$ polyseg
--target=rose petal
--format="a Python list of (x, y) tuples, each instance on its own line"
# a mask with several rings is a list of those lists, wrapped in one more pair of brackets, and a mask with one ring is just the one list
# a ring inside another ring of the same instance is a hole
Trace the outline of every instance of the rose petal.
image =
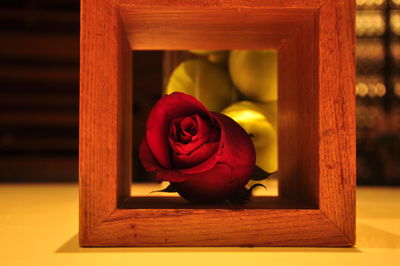
[(220, 160), (222, 152), (220, 150), (216, 150), (218, 151), (212, 155), (205, 161), (200, 164), (193, 167), (184, 169), (180, 169), (179, 171), (185, 174), (191, 175), (192, 174), (196, 174), (202, 172), (207, 171), (214, 167)]
[[(202, 118), (196, 114), (188, 119), (175, 119), (172, 124), (170, 129), (169, 140), (170, 146), (174, 152), (180, 155), (186, 155), (191, 153), (205, 143), (208, 142), (210, 143), (219, 141), (220, 130), (216, 121), (214, 123), (217, 125), (213, 125), (211, 121), (207, 122)], [(182, 136), (180, 140), (175, 137), (176, 127), (183, 128), (188, 126), (188, 125), (192, 120), (194, 125), (196, 125), (196, 135), (190, 136), (190, 140), (188, 141)], [(177, 125), (176, 121), (182, 121), (182, 124)]]
[(220, 162), (232, 166), (233, 175), (239, 179), (239, 183), (244, 186), (247, 183), (254, 168), (256, 159), (254, 146), (246, 132), (239, 124), (229, 117), (223, 114), (212, 112), (213, 116), (217, 119), (221, 127), (220, 147), (217, 149), (222, 153), (221, 155)]
[(160, 169), (156, 171), (156, 180), (159, 182), (165, 181), (174, 182), (183, 182), (187, 180), (191, 176), (180, 172), (181, 171), (175, 170)]
[[(214, 167), (216, 163), (220, 162), (221, 157), (223, 153), (223, 142), (219, 139), (222, 134), (220, 127), (220, 121), (215, 118), (214, 113), (211, 113), (210, 123), (211, 125), (215, 123), (216, 124), (215, 128), (217, 128), (217, 130), (210, 130), (208, 131), (209, 135), (208, 134), (207, 140), (212, 141), (218, 141), (219, 143), (215, 153), (211, 155), (208, 159), (201, 163), (190, 168), (182, 169), (180, 169), (180, 172), (187, 174), (195, 174), (201, 172), (207, 171)], [(199, 129), (201, 129), (203, 124), (199, 123), (199, 124)], [(247, 134), (246, 137), (248, 138)]]
[(170, 128), (169, 127), (173, 119), (179, 117), (190, 116), (194, 114), (199, 114), (205, 117), (209, 117), (211, 115), (208, 111), (197, 99), (192, 96), (177, 92), (171, 93), (173, 94), (163, 96), (156, 104), (151, 111), (148, 118), (146, 126), (146, 136), (149, 148), (152, 153), (161, 166), (165, 168), (171, 168), (169, 141), (168, 138)]
[(214, 167), (215, 163), (224, 163), (231, 166), (235, 176), (239, 178), (241, 184), (245, 185), (248, 181), (255, 165), (255, 151), (254, 146), (247, 134), (247, 132), (236, 122), (228, 116), (218, 113), (212, 112), (212, 116), (217, 122), (221, 128), (219, 145), (215, 154), (211, 155), (209, 159), (200, 164), (190, 168), (180, 169), (181, 172), (187, 174), (194, 174), (200, 172), (206, 171)]
[(196, 136), (199, 140), (200, 138), (200, 143), (203, 143), (207, 141), (217, 141), (213, 139), (210, 139), (210, 134), (212, 130), (218, 131), (219, 133), (219, 128), (213, 128), (212, 122), (204, 121), (200, 116), (196, 115), (194, 115), (195, 120), (196, 119), (198, 126), (198, 133)]
[(186, 117), (181, 121), (180, 126), (184, 135), (187, 136), (192, 136), (195, 134), (192, 134), (191, 129), (196, 128), (197, 131), (197, 122), (193, 117), (189, 116), (190, 117)]
[(178, 118), (173, 120), (170, 126), (169, 135), (169, 137), (173, 139), (174, 140), (179, 140), (179, 123), (182, 118)]
[(218, 142), (213, 142), (209, 143), (205, 143), (192, 151), (188, 154), (181, 154), (173, 153), (172, 155), (174, 167), (181, 169), (189, 168), (200, 164), (205, 161), (212, 155), (217, 151), (219, 144)]
[(230, 197), (232, 193), (236, 191), (238, 186), (234, 179), (232, 177), (232, 171), (230, 166), (226, 164), (216, 164), (214, 167), (207, 171), (195, 174), (187, 175), (191, 177), (184, 182), (174, 183), (174, 186), (177, 190), (180, 195), (184, 198), (191, 201), (201, 203), (214, 203), (222, 201)]
[(159, 164), (158, 164), (150, 150), (147, 142), (146, 137), (144, 137), (140, 145), (139, 152), (139, 157), (142, 163), (142, 164), (147, 171), (154, 171), (161, 168), (160, 167)]
[(199, 141), (195, 140), (188, 143), (182, 143), (178, 141), (174, 141), (174, 140), (170, 138), (169, 141), (170, 141), (170, 145), (174, 153), (181, 154), (188, 154), (192, 152), (194, 150), (198, 148), (200, 144)]

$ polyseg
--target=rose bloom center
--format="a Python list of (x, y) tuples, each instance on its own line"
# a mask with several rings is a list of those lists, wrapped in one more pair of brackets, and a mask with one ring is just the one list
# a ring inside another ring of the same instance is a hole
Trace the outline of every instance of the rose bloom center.
[(183, 169), (193, 167), (202, 163), (205, 161), (217, 151), (220, 138), (220, 129), (216, 122), (211, 121), (208, 119), (203, 118), (197, 114), (195, 115), (177, 118), (174, 119), (170, 125), (168, 138), (172, 155), (172, 162), (174, 167)]

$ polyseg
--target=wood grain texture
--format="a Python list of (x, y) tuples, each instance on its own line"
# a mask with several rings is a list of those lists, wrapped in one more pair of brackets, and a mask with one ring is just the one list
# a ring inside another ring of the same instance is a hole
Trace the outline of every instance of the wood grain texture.
[(80, 130), (79, 159), (80, 197), (80, 239), (86, 239), (95, 227), (102, 223), (117, 207), (117, 200), (129, 195), (129, 184), (131, 176), (131, 132), (130, 119), (131, 106), (130, 50), (118, 14), (117, 6), (114, 1), (81, 1), (81, 39), (80, 86)]
[(123, 5), (120, 9), (132, 49), (144, 50), (148, 49), (183, 50), (189, 47), (193, 49), (262, 49), (278, 47), (284, 39), (292, 35), (298, 29), (292, 25), (301, 24), (310, 14), (309, 9), (290, 9), (242, 8), (178, 8), (174, 6), (159, 8), (154, 7), (142, 8), (133, 8), (128, 5)]
[(335, 246), (345, 243), (342, 233), (318, 210), (298, 210), (294, 209), (286, 210), (250, 209), (237, 210), (221, 209), (148, 209), (144, 210), (138, 209), (117, 210), (98, 227), (92, 233), (86, 241), (80, 242), (84, 246), (88, 245), (105, 246), (230, 246)]
[[(355, 134), (354, 67), (354, 5), (346, 1), (261, 1), (256, 4), (245, 1), (96, 1), (82, 0), (81, 55), (80, 152), (80, 245), (85, 246), (350, 246), (354, 244)], [(130, 49), (212, 49), (241, 48), (277, 48), (279, 55), (279, 98), (280, 198), (261, 198), (244, 208), (221, 205), (188, 205), (179, 200), (129, 197), (131, 146), (130, 110), (131, 104)], [(238, 34), (245, 37), (241, 40), (231, 40)]]
[(133, 8), (160, 7), (166, 8), (175, 7), (183, 7), (191, 9), (198, 8), (269, 8), (271, 9), (278, 8), (297, 9), (308, 8), (318, 9), (329, 0), (259, 0), (255, 1), (235, 0), (180, 0), (176, 1), (166, 0), (121, 0), (118, 2), (120, 6), (129, 6)]
[(355, 37), (354, 26), (355, 22), (354, 1), (340, 0), (342, 1), (332, 1), (323, 6), (319, 12), (319, 85), (319, 115), (320, 119), (319, 128), (319, 151), (320, 163), (319, 167), (320, 183), (320, 209), (343, 233), (351, 244), (355, 242), (355, 199), (356, 177), (356, 148), (355, 83)]
[(290, 200), (284, 197), (268, 196), (259, 196), (253, 197), (251, 201), (245, 205), (240, 205), (228, 202), (218, 205), (193, 204), (180, 197), (170, 197), (148, 196), (134, 196), (127, 199), (120, 208), (127, 209), (217, 209), (215, 208), (231, 210), (254, 209), (313, 209), (311, 205), (305, 204), (299, 201)]
[(279, 81), (278, 100), (278, 105), (279, 167), (279, 195), (286, 197), (290, 199), (305, 202), (313, 206), (318, 206), (318, 166), (319, 162), (318, 149), (318, 84), (315, 84), (315, 77), (318, 72), (318, 60), (317, 40), (315, 18), (312, 17), (298, 26), (298, 31), (292, 36), (286, 39), (282, 46), (278, 49), (278, 77)]

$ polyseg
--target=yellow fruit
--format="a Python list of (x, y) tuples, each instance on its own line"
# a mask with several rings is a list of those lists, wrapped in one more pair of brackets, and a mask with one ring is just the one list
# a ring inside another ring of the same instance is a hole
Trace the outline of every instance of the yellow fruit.
[(250, 99), (263, 102), (272, 101), (276, 101), (278, 96), (277, 93), (277, 52), (274, 50), (234, 50), (230, 52), (229, 61), (229, 70), (233, 82), (243, 95)]
[(231, 105), (222, 111), (222, 113), (232, 118), (243, 127), (250, 136), (256, 149), (256, 164), (264, 170), (268, 172), (275, 172), (278, 168), (278, 140), (276, 123), (277, 119), (277, 106), (276, 102), (272, 103), (263, 104), (246, 101), (241, 101)]
[(277, 101), (271, 101), (273, 102), (259, 103), (253, 103), (258, 109), (261, 112), (266, 116), (276, 130), (277, 130), (277, 125), (278, 119), (277, 114), (278, 116), (278, 105)]
[(183, 62), (175, 68), (169, 80), (165, 93), (169, 94), (176, 91), (192, 95), (205, 105), (209, 110), (218, 112), (237, 99), (237, 92), (232, 84), (227, 71), (223, 67), (211, 63), (204, 59), (194, 59)]

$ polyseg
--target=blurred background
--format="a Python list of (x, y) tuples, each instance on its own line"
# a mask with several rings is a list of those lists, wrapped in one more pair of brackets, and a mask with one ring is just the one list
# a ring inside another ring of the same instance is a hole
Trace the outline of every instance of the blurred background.
[[(2, 0), (0, 4), (0, 182), (60, 182), (77, 181), (78, 155), (79, 64), (79, 0)], [(400, 0), (357, 0), (356, 32), (357, 36), (356, 58), (357, 70), (357, 79), (355, 91), (357, 98), (357, 183), (367, 185), (400, 185)], [(164, 55), (160, 50), (150, 52), (134, 52), (135, 63), (134, 71), (134, 88), (157, 88), (157, 90), (137, 90), (134, 102), (133, 111), (139, 126), (144, 125), (146, 116), (153, 102), (160, 97), (159, 87), (163, 84)], [(141, 136), (135, 136), (134, 144)]]

